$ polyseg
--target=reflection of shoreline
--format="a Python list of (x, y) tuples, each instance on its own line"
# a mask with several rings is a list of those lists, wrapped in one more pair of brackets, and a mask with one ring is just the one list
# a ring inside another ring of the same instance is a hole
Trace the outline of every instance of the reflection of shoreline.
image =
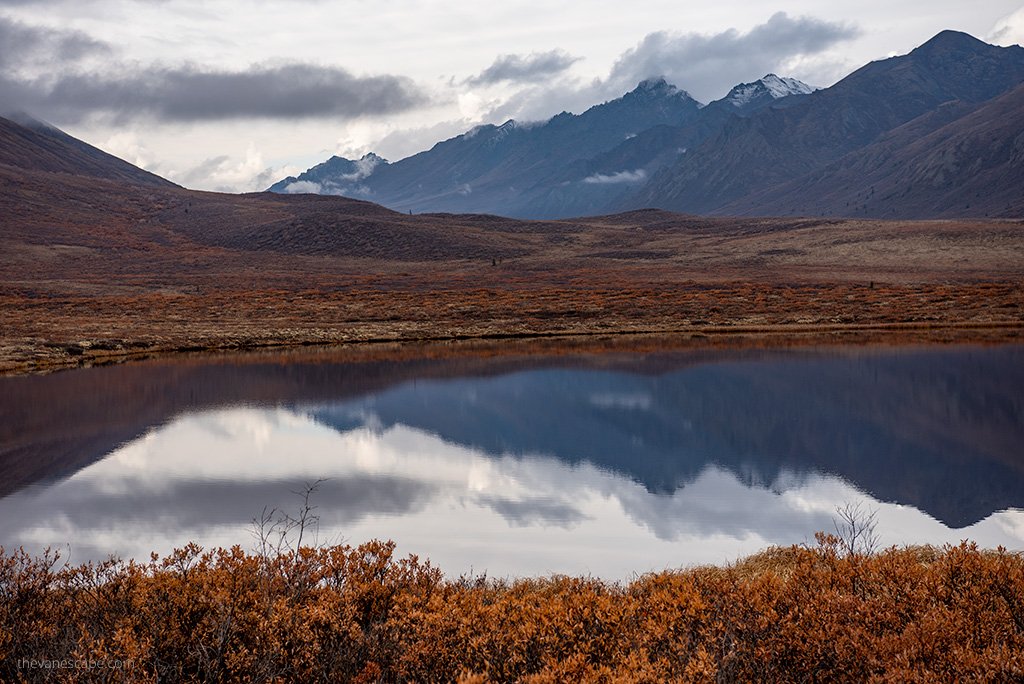
[[(879, 503), (833, 476), (813, 475), (776, 482), (775, 488), (751, 487), (730, 471), (710, 466), (672, 494), (654, 494), (628, 477), (585, 463), (571, 465), (544, 455), (490, 457), (419, 430), (401, 426), (375, 430), (360, 427), (340, 434), (281, 409), (235, 409), (184, 417), (123, 448), (104, 461), (55, 486), (25, 490), (0, 502), (0, 536), (5, 542), (50, 544), (71, 540), (74, 559), (102, 559), (112, 551), (144, 558), (194, 540), (206, 547), (253, 542), (251, 522), (264, 504), (291, 513), (297, 506), (301, 483), (325, 476), (312, 501), (320, 520), (319, 539), (357, 541), (373, 537), (393, 538), (411, 552), (422, 553), (443, 567), (464, 568), (488, 556), (496, 570), (528, 559), (511, 558), (529, 543), (530, 555), (548, 564), (521, 571), (528, 575), (573, 563), (591, 568), (669, 567), (726, 560), (774, 544), (801, 543), (818, 530), (830, 530), (837, 503), (860, 500), (880, 510), (885, 543), (958, 541), (962, 531), (949, 531), (927, 516), (905, 507)], [(1023, 546), (1005, 527), (1024, 531), (1024, 515), (1000, 514), (970, 530), (985, 545)], [(244, 477), (230, 477), (245, 463)]]
[[(990, 347), (840, 348), (705, 350), (560, 356), (509, 355), (351, 363), (325, 363), (319, 350), (310, 353), (310, 363), (218, 363), (211, 365), (134, 364), (41, 376), (4, 378), (0, 402), (7, 420), (0, 428), (4, 492), (69, 474), (179, 414), (232, 404), (362, 407), (385, 425), (407, 424), (486, 453), (550, 453), (570, 463), (591, 462), (641, 481), (650, 491), (670, 493), (714, 463), (751, 482), (773, 482), (782, 473), (833, 472), (884, 500), (911, 504), (952, 525), (963, 526), (1006, 508), (1022, 505), (1024, 468), (1021, 458), (1024, 372), (1024, 345)], [(314, 409), (322, 422), (347, 429), (336, 410)]]

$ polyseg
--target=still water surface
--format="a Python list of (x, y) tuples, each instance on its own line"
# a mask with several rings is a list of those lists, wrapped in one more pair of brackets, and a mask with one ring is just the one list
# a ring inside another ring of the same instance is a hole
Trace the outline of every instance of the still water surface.
[(267, 507), (295, 513), (305, 484), (324, 479), (310, 499), (319, 517), (318, 541), (357, 543), (372, 538), (394, 539), (400, 553), (426, 557), (450, 575), (486, 572), (493, 576), (569, 573), (624, 580), (636, 572), (737, 559), (768, 545), (812, 541), (815, 530), (833, 530), (836, 507), (855, 502), (876, 512), (881, 544), (958, 543), (960, 539), (1024, 550), (1024, 345), (988, 347), (890, 347), (771, 350), (678, 350), (642, 354), (510, 355), (398, 360), (293, 355), (287, 359), (221, 359), (130, 364), (0, 380), (0, 408), (8, 420), (0, 432), (0, 545), (62, 548), (75, 562), (115, 555), (144, 559), (194, 540), (204, 546), (254, 546), (253, 522)]

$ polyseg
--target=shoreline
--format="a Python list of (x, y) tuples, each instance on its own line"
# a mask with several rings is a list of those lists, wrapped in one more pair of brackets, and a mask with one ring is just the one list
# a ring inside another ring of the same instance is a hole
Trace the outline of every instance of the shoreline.
[[(521, 346), (502, 350), (503, 345), (518, 344), (536, 347), (535, 353), (583, 353), (670, 350), (693, 348), (724, 348), (822, 346), (989, 344), (1024, 343), (1024, 321), (997, 321), (993, 322), (930, 322), (768, 325), (756, 326), (724, 325), (669, 329), (641, 329), (574, 331), (540, 331), (474, 334), (465, 332), (443, 335), (406, 337), (390, 336), (327, 340), (302, 338), (201, 344), (188, 343), (149, 346), (131, 342), (112, 344), (105, 340), (62, 344), (46, 343), (30, 349), (45, 356), (31, 360), (14, 355), (0, 354), (0, 376), (47, 373), (78, 368), (129, 363), (153, 359), (183, 361), (193, 356), (208, 360), (225, 354), (240, 358), (246, 355), (288, 355), (313, 348), (355, 356), (398, 359), (436, 355), (438, 346), (444, 350), (443, 356), (471, 355), (482, 347), (490, 354), (523, 353)], [(463, 346), (462, 350), (453, 348), (453, 343)]]

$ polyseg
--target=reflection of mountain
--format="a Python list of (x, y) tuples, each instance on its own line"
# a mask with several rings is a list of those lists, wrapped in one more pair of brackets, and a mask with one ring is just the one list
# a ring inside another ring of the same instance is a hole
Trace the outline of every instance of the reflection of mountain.
[(385, 425), (406, 424), (493, 454), (547, 453), (572, 463), (588, 461), (631, 477), (655, 492), (674, 491), (715, 462), (750, 483), (772, 484), (782, 472), (832, 472), (881, 499), (916, 506), (950, 525), (963, 526), (1007, 507), (1024, 507), (1024, 347), (1018, 346), (885, 352), (877, 349), (795, 350), (683, 350), (643, 354), (469, 356), (443, 359), (328, 361), (317, 351), (290, 359), (252, 357), (145, 363), (0, 380), (0, 493), (5, 495), (42, 479), (65, 476), (99, 459), (123, 443), (183, 413), (234, 404), (312, 406), (317, 419), (343, 430), (364, 424), (369, 416)]
[(368, 398), (311, 411), (318, 420), (346, 431), (368, 420), (385, 428), (402, 423), (492, 454), (546, 453), (571, 463), (586, 461), (629, 475), (653, 491), (670, 492), (693, 479), (711, 463), (726, 467), (751, 484), (771, 485), (784, 472), (837, 474), (882, 500), (910, 504), (957, 528), (969, 525), (1000, 509), (1024, 506), (1024, 400), (1017, 388), (1024, 386), (1024, 354), (1019, 347), (988, 350), (923, 351), (889, 355), (703, 365), (661, 375), (565, 370), (528, 371), (500, 377), (423, 382), (405, 385)]

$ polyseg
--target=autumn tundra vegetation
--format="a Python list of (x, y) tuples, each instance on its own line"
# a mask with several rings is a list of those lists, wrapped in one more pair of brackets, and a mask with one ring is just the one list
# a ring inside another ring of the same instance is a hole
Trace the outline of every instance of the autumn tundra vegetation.
[(13, 682), (650, 682), (1020, 681), (1024, 674), (1024, 557), (1004, 550), (983, 551), (967, 541), (955, 546), (877, 548), (871, 517), (852, 507), (843, 508), (834, 533), (816, 533), (816, 543), (772, 548), (730, 565), (668, 570), (615, 583), (591, 577), (492, 578), (485, 575), (451, 578), (425, 560), (397, 555), (394, 543), (376, 540), (353, 546), (310, 543), (311, 508), (294, 517), (265, 515), (255, 524), (257, 542), (250, 552), (240, 546), (205, 551), (194, 544), (146, 562), (115, 560), (71, 566), (53, 552), (33, 556), (21, 550), (0, 552), (0, 681)]

